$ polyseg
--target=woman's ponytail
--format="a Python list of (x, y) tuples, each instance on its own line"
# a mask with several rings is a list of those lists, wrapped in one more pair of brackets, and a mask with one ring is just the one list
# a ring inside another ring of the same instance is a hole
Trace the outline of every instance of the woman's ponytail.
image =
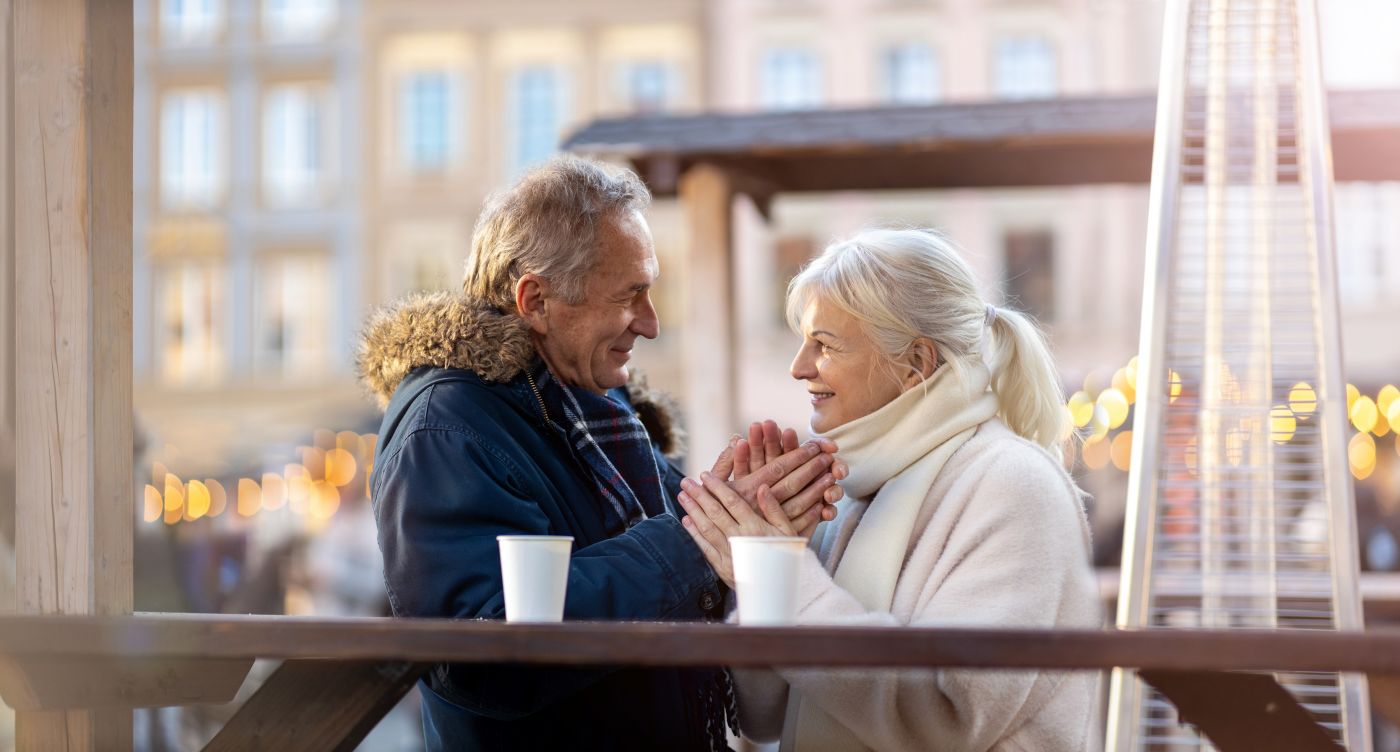
[(1016, 310), (988, 306), (988, 327), (991, 338), (987, 359), (991, 375), (991, 386), (1000, 404), (999, 416), (1015, 433), (1051, 451), (1057, 451), (1070, 431), (1069, 418), (1063, 406), (1057, 371), (1042, 332), (1030, 318)]

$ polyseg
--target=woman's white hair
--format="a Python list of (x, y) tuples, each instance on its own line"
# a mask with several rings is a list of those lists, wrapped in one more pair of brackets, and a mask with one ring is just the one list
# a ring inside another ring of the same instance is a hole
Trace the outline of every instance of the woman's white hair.
[(960, 379), (967, 365), (985, 356), (991, 375), (991, 387), (1000, 402), (999, 417), (1017, 434), (1054, 452), (1070, 433), (1056, 369), (1043, 335), (1031, 317), (1008, 308), (993, 308), (982, 299), (973, 271), (946, 237), (934, 230), (872, 229), (831, 244), (793, 279), (788, 286), (787, 315), (789, 325), (799, 333), (802, 314), (817, 297), (855, 317), (891, 367), (907, 354), (917, 338), (928, 338), (934, 342), (940, 364), (951, 368)]

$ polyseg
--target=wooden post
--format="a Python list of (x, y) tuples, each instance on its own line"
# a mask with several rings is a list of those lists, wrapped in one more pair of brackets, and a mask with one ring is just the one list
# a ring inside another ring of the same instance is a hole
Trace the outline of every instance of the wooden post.
[(735, 193), (731, 177), (719, 167), (702, 163), (689, 169), (680, 179), (678, 191), (687, 224), (688, 246), (685, 253), (685, 287), (686, 293), (683, 352), (688, 441), (687, 472), (693, 474), (709, 467), (732, 433), (739, 430), (737, 423), (736, 344), (734, 335), (732, 206)]
[[(127, 614), (132, 608), (133, 481), (131, 279), (133, 29), (132, 2), (120, 0), (13, 0), (14, 154), (17, 337), (16, 342), (17, 434), (27, 438), (17, 444), (17, 573), (20, 610), (26, 613)], [(43, 711), (17, 714), (17, 748), (39, 750), (130, 749), (132, 729), (130, 711)]]

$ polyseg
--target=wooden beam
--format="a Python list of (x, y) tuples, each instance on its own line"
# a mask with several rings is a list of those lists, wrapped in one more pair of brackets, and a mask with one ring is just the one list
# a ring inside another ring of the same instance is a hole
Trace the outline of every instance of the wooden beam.
[(0, 652), (13, 657), (235, 658), (239, 657), (356, 660), (397, 660), (422, 663), (465, 662), (659, 666), (766, 665), (844, 667), (866, 666), (1077, 669), (1131, 668), (1185, 670), (1333, 671), (1400, 674), (1400, 630), (1335, 631), (1313, 630), (1039, 630), (951, 628), (807, 626), (778, 628), (690, 622), (575, 622), (521, 625), (489, 620), (360, 618), (316, 619), (279, 616), (171, 615), (106, 617), (0, 616)]
[(1141, 678), (1157, 689), (1176, 706), (1182, 723), (1195, 726), (1222, 752), (1251, 752), (1255, 750), (1269, 750), (1273, 752), (1342, 752), (1344, 748), (1332, 740), (1326, 731), (1272, 675), (1264, 673), (1246, 673), (1215, 671), (1181, 671), (1158, 670), (1138, 672)]
[(735, 190), (730, 176), (723, 169), (707, 163), (690, 167), (680, 178), (679, 191), (687, 222), (688, 244), (685, 253), (685, 314), (682, 348), (683, 355), (687, 428), (689, 436), (686, 471), (692, 474), (709, 467), (732, 433), (739, 431), (737, 410), (736, 343), (733, 301), (734, 292), (732, 207)]
[(1368, 683), (1372, 707), (1395, 726), (1400, 727), (1400, 673), (1389, 673), (1385, 674), (1368, 674)]
[(400, 662), (291, 660), (282, 664), (237, 712), (205, 748), (205, 752), (234, 752), (253, 749), (269, 752), (326, 752), (355, 750), (363, 739), (428, 670), (431, 665)]
[[(129, 614), (132, 604), (133, 481), (131, 348), (133, 3), (114, 0), (14, 0), (13, 32), (14, 100), (16, 296), (17, 434), (27, 437), (17, 448), (17, 576), (21, 610), (41, 614)], [(17, 717), (18, 749), (125, 749), (133, 742), (129, 711), (21, 712)]]
[(121, 656), (97, 657), (52, 657), (21, 659), (0, 659), (0, 695), (9, 706), (17, 710), (55, 710), (101, 708), (124, 709), (210, 703), (226, 703), (233, 700), (252, 666), (253, 658), (129, 658)]
[[(15, 418), (14, 345), (14, 294), (13, 155), (12, 100), (14, 69), (12, 65), (11, 28), (13, 0), (0, 0), (0, 433), (13, 435)], [(13, 514), (13, 486), (0, 489), (0, 494), (9, 494), (9, 514)], [(0, 465), (7, 460), (12, 464), (13, 456), (0, 458)]]

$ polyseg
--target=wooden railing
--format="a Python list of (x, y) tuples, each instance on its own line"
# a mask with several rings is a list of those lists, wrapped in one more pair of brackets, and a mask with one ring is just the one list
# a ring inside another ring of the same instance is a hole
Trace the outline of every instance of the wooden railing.
[[(128, 617), (0, 616), (0, 695), (16, 709), (41, 710), (226, 702), (235, 695), (255, 657), (286, 660), (215, 738), (209, 749), (351, 749), (432, 664), (440, 662), (512, 662), (546, 664), (670, 666), (687, 665), (1099, 670), (1129, 667), (1166, 694), (1225, 751), (1234, 748), (1229, 740), (1278, 733), (1273, 749), (1336, 749), (1300, 707), (1293, 705), (1267, 672), (1324, 670), (1367, 673), (1385, 687), (1400, 670), (1400, 628), (1360, 632), (1212, 630), (1038, 630), (850, 627), (759, 628), (709, 623), (603, 622), (524, 625), (487, 621), (140, 614)], [(1228, 706), (1199, 700), (1212, 693), (1232, 699)]]

